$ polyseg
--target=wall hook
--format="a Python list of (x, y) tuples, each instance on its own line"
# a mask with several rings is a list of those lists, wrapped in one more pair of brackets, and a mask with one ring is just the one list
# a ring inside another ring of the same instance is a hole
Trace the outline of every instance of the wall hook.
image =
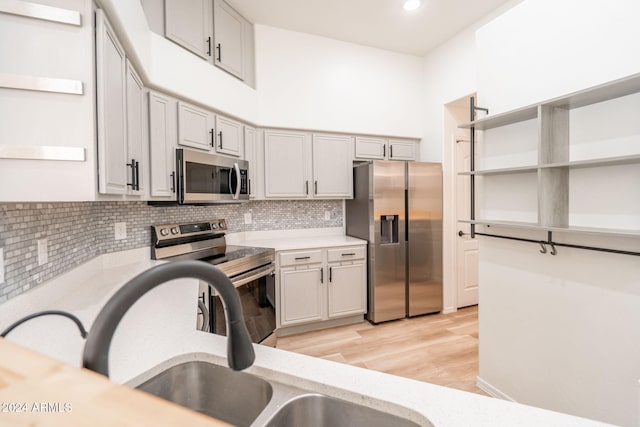
[(553, 242), (550, 243), (551, 249), (550, 254), (554, 256), (557, 255), (557, 251), (555, 246)]
[(547, 250), (545, 242), (539, 242), (541, 248), (539, 252), (543, 254), (546, 254), (547, 252)]

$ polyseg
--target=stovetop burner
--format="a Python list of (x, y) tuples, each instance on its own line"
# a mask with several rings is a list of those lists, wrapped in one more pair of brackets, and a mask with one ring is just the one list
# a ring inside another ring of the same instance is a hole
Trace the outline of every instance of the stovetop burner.
[(151, 253), (152, 259), (162, 259), (170, 261), (186, 259), (201, 260), (213, 264), (225, 273), (236, 286), (245, 283), (246, 278), (252, 277), (269, 269), (273, 272), (275, 257), (275, 250), (271, 248), (252, 247), (246, 246), (226, 245), (225, 233), (227, 228), (224, 218), (207, 222), (184, 224), (165, 224), (152, 226), (152, 238)]

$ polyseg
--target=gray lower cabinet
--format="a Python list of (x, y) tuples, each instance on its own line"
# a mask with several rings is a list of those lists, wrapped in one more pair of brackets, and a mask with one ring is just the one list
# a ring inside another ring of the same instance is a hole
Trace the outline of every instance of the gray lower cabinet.
[(175, 151), (177, 144), (177, 100), (157, 92), (149, 91), (149, 127), (150, 183), (150, 197), (155, 198), (175, 198)]
[(252, 25), (223, 0), (214, 0), (214, 39), (215, 43), (214, 64), (240, 79), (244, 79), (245, 75), (245, 52), (248, 47), (249, 41), (245, 40), (247, 32), (246, 27)]
[(212, 7), (211, 0), (165, 0), (165, 37), (171, 40), (199, 56), (209, 61), (213, 58)]
[(284, 328), (298, 325), (318, 323), (329, 320), (363, 315), (366, 311), (366, 285), (367, 281), (365, 260), (366, 252), (366, 245), (333, 248), (305, 249), (278, 252), (279, 299), (279, 326)]
[(143, 113), (144, 104), (142, 98), (144, 89), (141, 80), (127, 59), (124, 50), (102, 10), (96, 10), (96, 56), (97, 112), (98, 164), (98, 189), (100, 194), (131, 195), (139, 195), (144, 194), (143, 184), (144, 176), (142, 172), (145, 163), (143, 145), (144, 134)]

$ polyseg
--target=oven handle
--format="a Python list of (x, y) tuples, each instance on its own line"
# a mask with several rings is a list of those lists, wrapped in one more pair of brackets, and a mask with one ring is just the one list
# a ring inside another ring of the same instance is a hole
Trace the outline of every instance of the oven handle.
[(254, 280), (262, 277), (274, 272), (275, 268), (274, 264), (269, 264), (264, 266), (246, 273), (241, 274), (230, 279), (232, 283), (236, 288), (241, 286)]
[(232, 198), (236, 200), (238, 199), (240, 194), (241, 184), (240, 180), (241, 178), (240, 173), (240, 169), (238, 163), (234, 163), (233, 167), (235, 171), (237, 179), (237, 186), (235, 191), (235, 195), (232, 189), (232, 175), (230, 172), (229, 177), (229, 187), (232, 193)]

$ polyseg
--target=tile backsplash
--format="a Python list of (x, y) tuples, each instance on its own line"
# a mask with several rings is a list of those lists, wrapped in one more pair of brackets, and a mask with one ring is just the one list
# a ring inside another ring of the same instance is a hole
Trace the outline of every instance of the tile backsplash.
[[(150, 225), (162, 223), (200, 221), (219, 218), (226, 218), (229, 233), (245, 231), (338, 227), (343, 225), (342, 200), (305, 200), (301, 201), (252, 201), (239, 205), (185, 206), (150, 206), (143, 202), (70, 202), (48, 203), (18, 203), (0, 204), (0, 246), (3, 250), (5, 271), (4, 283), (0, 283), (0, 304), (100, 254), (150, 246)], [(38, 260), (38, 243), (39, 239), (47, 239), (48, 249), (48, 261), (40, 266)], [(115, 222), (126, 222), (127, 238), (115, 241)], [(246, 212), (251, 214), (252, 223), (246, 225), (244, 221)], [(325, 214), (328, 210), (331, 219), (325, 221)]]

